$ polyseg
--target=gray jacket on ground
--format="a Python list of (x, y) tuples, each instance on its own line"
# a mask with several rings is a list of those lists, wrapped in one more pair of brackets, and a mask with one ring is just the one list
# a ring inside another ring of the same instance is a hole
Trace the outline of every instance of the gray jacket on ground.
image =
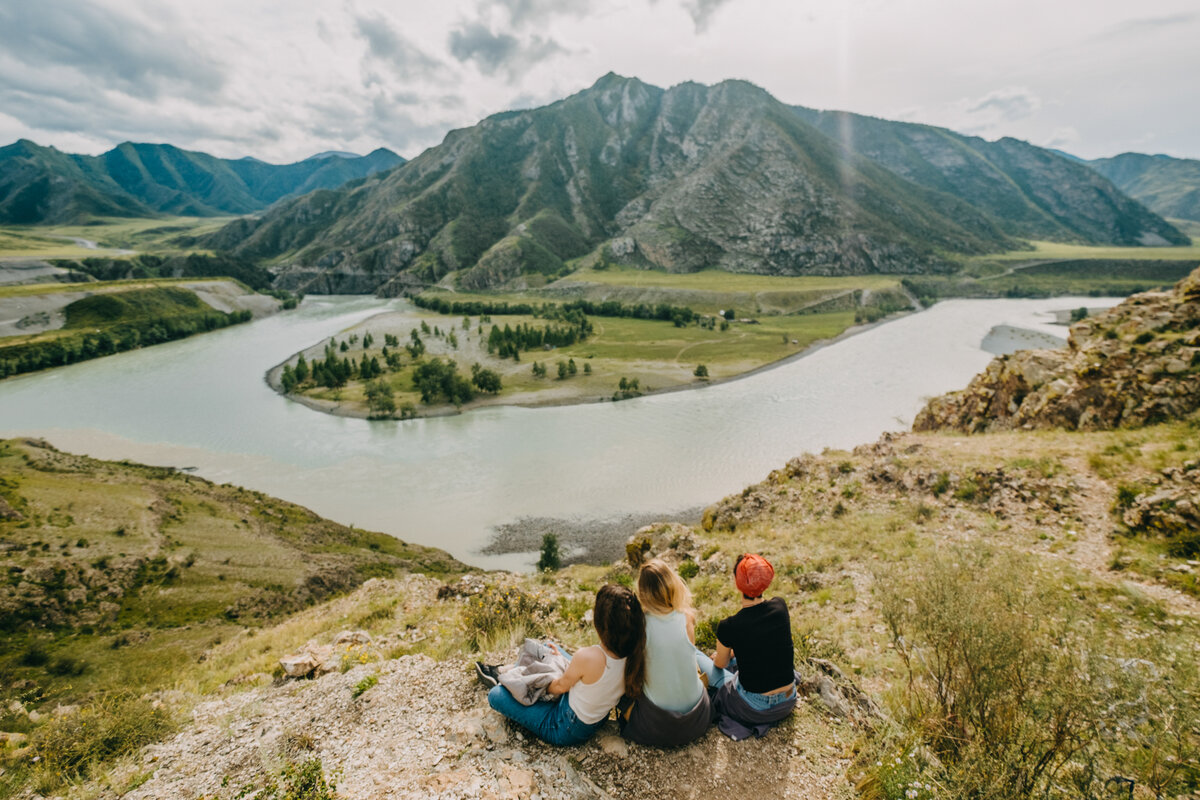
[(499, 683), (506, 688), (515, 699), (522, 704), (529, 706), (540, 700), (547, 699), (548, 689), (551, 683), (565, 672), (569, 661), (542, 643), (532, 639), (526, 639), (520, 651), (515, 665), (499, 676)]

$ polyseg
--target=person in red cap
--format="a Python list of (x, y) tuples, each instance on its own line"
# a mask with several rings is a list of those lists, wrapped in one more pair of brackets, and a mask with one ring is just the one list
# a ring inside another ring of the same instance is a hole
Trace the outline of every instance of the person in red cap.
[(768, 560), (757, 554), (744, 554), (738, 558), (734, 568), (735, 585), (742, 596), (741, 608), (736, 614), (721, 621), (716, 628), (717, 648), (711, 660), (703, 656), (698, 661), (707, 674), (720, 729), (735, 740), (764, 735), (770, 727), (788, 716), (794, 708), (797, 696), (793, 646), (788, 608), (782, 598), (763, 599), (774, 576), (774, 569)]

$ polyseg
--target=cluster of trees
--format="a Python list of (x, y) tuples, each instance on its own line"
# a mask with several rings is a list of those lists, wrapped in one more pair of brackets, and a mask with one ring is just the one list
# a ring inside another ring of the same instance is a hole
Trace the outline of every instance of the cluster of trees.
[(98, 331), (78, 331), (48, 340), (21, 343), (0, 347), (0, 378), (68, 364), (186, 337), (199, 333), (249, 321), (252, 315), (248, 310), (226, 313), (211, 309), (174, 317), (153, 317), (117, 324)]
[(623, 377), (619, 381), (617, 391), (613, 394), (612, 399), (614, 402), (620, 400), (639, 396), (642, 394), (639, 379), (635, 378), (630, 379)]
[(583, 318), (574, 324), (562, 325), (549, 325), (539, 328), (526, 324), (519, 324), (515, 328), (506, 324), (503, 329), (493, 324), (488, 338), (487, 349), (489, 354), (495, 354), (502, 358), (512, 358), (519, 362), (521, 351), (543, 349), (547, 346), (556, 347), (565, 347), (587, 339), (593, 330), (590, 322)]
[(681, 327), (701, 318), (692, 308), (663, 303), (655, 305), (644, 304), (628, 305), (615, 301), (596, 302), (582, 299), (559, 304), (551, 303), (512, 303), (505, 301), (451, 301), (441, 297), (428, 297), (420, 295), (411, 298), (412, 302), (419, 307), (443, 314), (466, 315), (525, 315), (551, 319), (555, 319), (574, 311), (590, 316), (644, 319), (670, 321)]
[(314, 360), (310, 366), (302, 353), (294, 366), (285, 364), (280, 377), (281, 384), (286, 394), (290, 393), (308, 383), (329, 388), (340, 388), (353, 378), (368, 381), (383, 374), (383, 369), (379, 362), (378, 358), (364, 353), (358, 361), (345, 356), (339, 357), (337, 344), (332, 340), (324, 349), (324, 358)]
[(444, 361), (438, 357), (417, 365), (413, 373), (413, 386), (420, 392), (422, 403), (429, 405), (442, 400), (460, 406), (474, 398), (474, 390), (470, 381), (458, 372), (456, 363), (451, 360)]
[[(575, 376), (578, 372), (578, 368), (573, 358), (565, 362), (560, 360), (556, 363), (557, 380), (565, 380), (566, 378)], [(535, 378), (545, 378), (549, 372), (546, 363), (537, 362), (532, 363), (532, 373)], [(590, 364), (584, 363), (584, 373), (590, 375), (592, 371)]]
[(247, 260), (224, 254), (203, 254), (193, 253), (188, 255), (162, 256), (150, 254), (137, 254), (129, 257), (115, 258), (94, 257), (77, 260), (57, 260), (52, 263), (56, 266), (86, 273), (102, 281), (133, 279), (184, 277), (228, 277), (236, 279), (255, 291), (264, 292), (270, 290), (273, 276), (268, 270)]

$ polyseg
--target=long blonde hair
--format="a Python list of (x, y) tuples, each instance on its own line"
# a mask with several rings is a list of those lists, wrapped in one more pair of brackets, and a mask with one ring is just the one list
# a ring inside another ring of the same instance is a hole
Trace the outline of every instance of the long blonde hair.
[(647, 612), (665, 616), (676, 610), (689, 614), (692, 609), (692, 594), (679, 575), (667, 564), (659, 559), (652, 559), (642, 566), (638, 576), (637, 589), (638, 597), (643, 607)]

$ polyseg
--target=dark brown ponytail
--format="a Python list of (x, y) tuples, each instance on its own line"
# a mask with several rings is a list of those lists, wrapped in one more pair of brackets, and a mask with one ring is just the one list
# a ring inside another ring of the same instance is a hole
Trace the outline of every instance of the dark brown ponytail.
[(645, 622), (643, 610), (636, 596), (628, 588), (614, 584), (605, 584), (597, 594), (594, 610), (594, 623), (602, 645), (618, 657), (626, 659), (625, 670), (625, 693), (632, 697), (640, 696), (645, 679)]

